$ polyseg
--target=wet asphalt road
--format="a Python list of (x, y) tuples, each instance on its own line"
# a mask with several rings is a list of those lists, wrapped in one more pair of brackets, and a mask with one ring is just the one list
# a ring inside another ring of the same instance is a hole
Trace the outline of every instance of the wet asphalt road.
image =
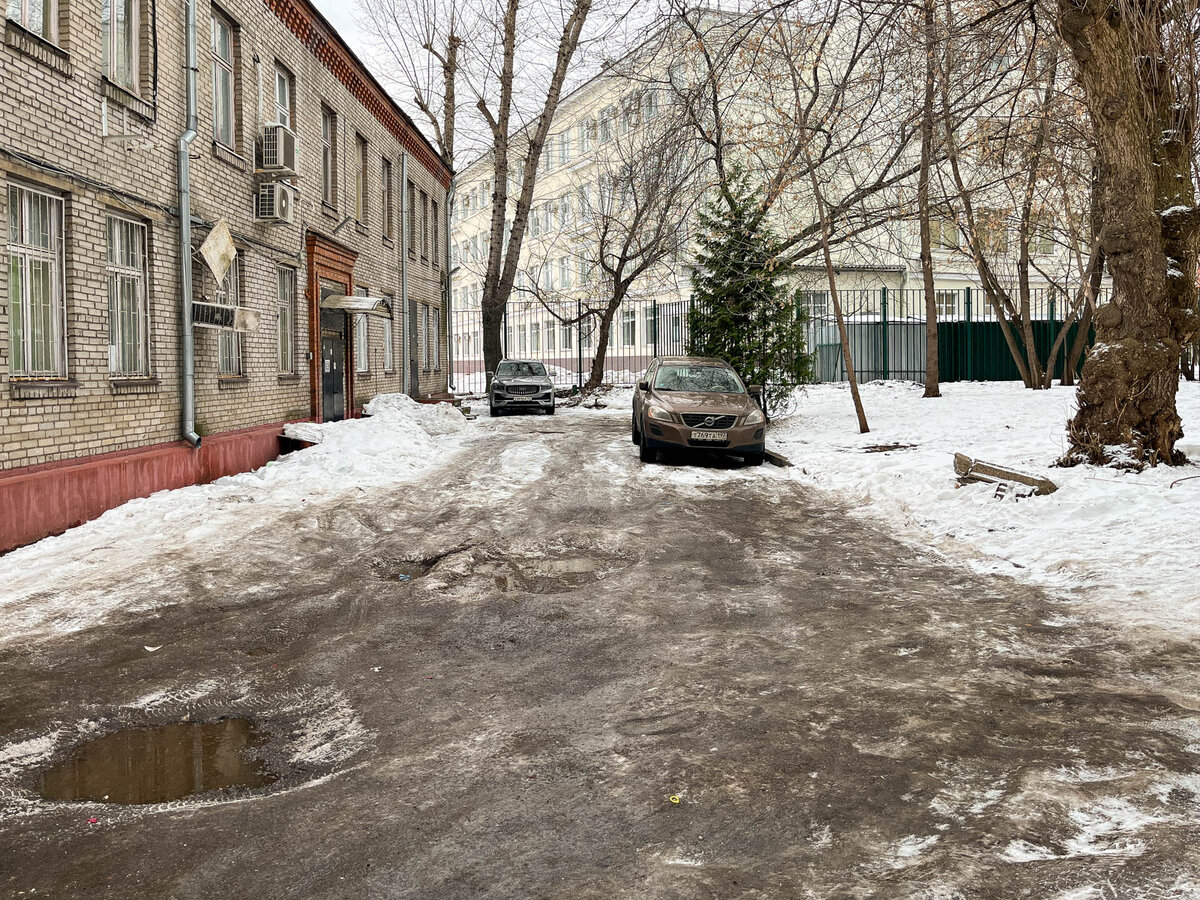
[[(1002, 579), (984, 579), (897, 542), (771, 467), (638, 463), (624, 414), (480, 420), (469, 446), (423, 482), (299, 511), (244, 535), (235, 558), (183, 547), (160, 560), (159, 589), (180, 602), (118, 617), (74, 635), (4, 646), (0, 669), (0, 896), (92, 898), (409, 898), (1200, 897), (1200, 652), (1186, 642), (1107, 629), (1031, 589)], [(40, 802), (15, 746), (62, 734), (236, 715), (252, 717), (274, 736), (261, 753), (283, 778), (268, 788), (145, 807)]]

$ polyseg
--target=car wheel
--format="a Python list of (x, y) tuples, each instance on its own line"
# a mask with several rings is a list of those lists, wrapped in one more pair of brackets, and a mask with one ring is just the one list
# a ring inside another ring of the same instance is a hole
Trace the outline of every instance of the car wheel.
[(639, 458), (642, 463), (657, 463), (658, 453), (657, 449), (651, 447), (644, 433), (640, 436), (639, 447)]
[(547, 414), (553, 416), (555, 413), (555, 407), (552, 403), (552, 406), (547, 410)]
[(749, 453), (747, 454), (743, 454), (744, 463), (748, 466), (760, 466), (764, 463), (765, 453)]
[(641, 440), (641, 436), (637, 425), (636, 414), (631, 417), (631, 439), (633, 443), (640, 444)]
[(489, 408), (491, 417), (498, 417), (500, 414), (500, 410), (494, 405), (489, 404)]

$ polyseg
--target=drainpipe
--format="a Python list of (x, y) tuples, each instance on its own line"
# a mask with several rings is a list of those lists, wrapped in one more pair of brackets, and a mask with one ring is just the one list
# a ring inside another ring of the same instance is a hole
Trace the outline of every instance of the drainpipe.
[(195, 0), (185, 0), (186, 28), (186, 99), (187, 129), (179, 139), (178, 150), (178, 184), (179, 196), (182, 351), (181, 396), (183, 438), (198, 449), (202, 441), (195, 428), (195, 408), (194, 338), (192, 316), (193, 286), (191, 234), (190, 171), (189, 149), (198, 132), (197, 101), (197, 37)]
[(411, 343), (410, 329), (415, 326), (411, 321), (408, 296), (408, 278), (407, 265), (409, 241), (408, 178), (408, 153), (402, 150), (401, 157), (401, 245), (400, 249), (401, 271), (401, 301), (403, 312), (403, 358), (402, 391), (410, 396), (414, 393), (410, 375), (410, 364)]
[(444, 316), (447, 338), (446, 358), (448, 385), (450, 391), (457, 390), (455, 382), (454, 369), (453, 336), (453, 295), (450, 262), (451, 220), (456, 189), (456, 175), (452, 175), (444, 204), (444, 239), (443, 244), (445, 280)]

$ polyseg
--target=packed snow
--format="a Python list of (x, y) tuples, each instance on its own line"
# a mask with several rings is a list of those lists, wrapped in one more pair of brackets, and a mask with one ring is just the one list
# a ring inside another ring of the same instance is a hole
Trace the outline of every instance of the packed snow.
[[(462, 445), (468, 421), (450, 404), (419, 404), (404, 394), (377, 396), (365, 406), (366, 418), (323, 424), (303, 423), (284, 427), (288, 435), (315, 445), (282, 457), (257, 470), (130, 501), (81, 526), (0, 557), (0, 642), (37, 633), (71, 632), (97, 623), (129, 601), (122, 593), (88, 589), (90, 580), (120, 569), (129, 573), (129, 582), (153, 578), (156, 561), (184, 547), (199, 558), (235, 545), (254, 529), (278, 519), (281, 514), (353, 491), (372, 491), (416, 480), (442, 464)], [(49, 585), (70, 586), (49, 590)]]
[[(871, 432), (859, 435), (848, 386), (832, 384), (809, 386), (796, 393), (794, 415), (776, 423), (768, 443), (796, 464), (789, 475), (835, 495), (860, 515), (880, 519), (898, 534), (981, 570), (1029, 581), (1080, 604), (1082, 615), (1098, 614), (1124, 623), (1162, 626), (1171, 629), (1200, 627), (1200, 589), (1195, 576), (1200, 540), (1193, 518), (1200, 507), (1200, 467), (1160, 467), (1137, 473), (1087, 466), (1056, 468), (1053, 463), (1066, 452), (1066, 424), (1076, 407), (1073, 387), (1031, 392), (1017, 383), (943, 383), (941, 399), (923, 399), (920, 384), (877, 382), (861, 386)], [(952, 463), (955, 452), (1051, 478), (1060, 488), (1054, 495), (996, 500), (994, 485), (958, 485)], [(1181, 382), (1178, 403), (1187, 436), (1177, 446), (1193, 460), (1200, 460), (1200, 384)]]

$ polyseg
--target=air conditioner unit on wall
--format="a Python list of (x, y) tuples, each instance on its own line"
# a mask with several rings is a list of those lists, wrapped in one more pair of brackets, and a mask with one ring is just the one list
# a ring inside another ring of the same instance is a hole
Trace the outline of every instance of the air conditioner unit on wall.
[(255, 221), (290, 224), (294, 219), (294, 199), (291, 188), (285, 184), (277, 182), (267, 182), (260, 185), (256, 196), (255, 213)]
[(296, 142), (296, 135), (286, 127), (277, 123), (264, 125), (260, 145), (260, 169), (265, 172), (283, 175), (297, 175)]

